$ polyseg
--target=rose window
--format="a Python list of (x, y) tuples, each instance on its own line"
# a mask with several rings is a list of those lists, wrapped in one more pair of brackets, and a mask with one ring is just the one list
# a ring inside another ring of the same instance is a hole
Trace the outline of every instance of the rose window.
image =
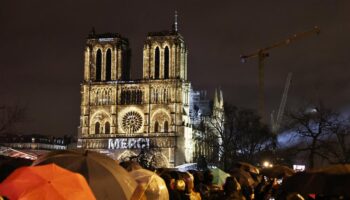
[(134, 111), (130, 111), (123, 116), (122, 121), (122, 126), (123, 130), (127, 133), (134, 133), (140, 130), (142, 125), (142, 118), (140, 114), (138, 112)]

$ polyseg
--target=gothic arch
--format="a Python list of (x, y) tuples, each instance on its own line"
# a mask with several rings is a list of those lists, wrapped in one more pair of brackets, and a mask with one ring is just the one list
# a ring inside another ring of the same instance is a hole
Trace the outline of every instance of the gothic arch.
[(91, 92), (91, 100), (94, 105), (109, 105), (113, 103), (114, 101), (114, 93), (112, 89), (112, 88), (108, 87), (110, 88), (93, 88)]
[(110, 134), (110, 123), (107, 121), (105, 124), (105, 132), (103, 133), (107, 134)]
[(108, 93), (107, 96), (107, 100), (108, 104), (113, 104), (114, 103), (113, 99), (114, 101), (113, 92), (111, 88), (109, 88), (107, 89)]
[(110, 44), (108, 43), (104, 45), (103, 48), (105, 52), (109, 49), (113, 49), (113, 46)]
[(112, 64), (112, 52), (110, 48), (108, 48), (106, 52), (105, 61), (106, 69), (105, 67), (106, 71), (105, 70), (106, 74), (106, 81), (110, 81), (111, 79), (111, 73), (112, 69), (111, 71), (112, 66), (111, 68)]
[(94, 127), (95, 127), (94, 135), (95, 134), (100, 134), (100, 123), (98, 122), (96, 122)]
[[(155, 123), (151, 124), (151, 130), (154, 130), (154, 132), (162, 132), (160, 131), (164, 130), (165, 121), (167, 121), (168, 123), (168, 133), (170, 130), (169, 121), (170, 123), (171, 122), (171, 118), (168, 112), (164, 109), (158, 109), (153, 113), (150, 121)], [(158, 131), (156, 131), (156, 122), (158, 125)]]
[(163, 64), (164, 68), (164, 79), (168, 79), (170, 77), (169, 75), (170, 69), (169, 71), (170, 61), (170, 56), (169, 47), (167, 46), (165, 46), (164, 53), (164, 66)]
[[(110, 113), (109, 115), (105, 110), (100, 110), (96, 112), (91, 116), (90, 127), (90, 132), (91, 134), (95, 134), (97, 133), (101, 134), (105, 133), (106, 129), (105, 131), (106, 126), (104, 125), (108, 122), (110, 125), (112, 120)], [(99, 130), (97, 132), (96, 128), (96, 124), (98, 123), (100, 125), (98, 125)]]
[(154, 74), (155, 79), (159, 79), (160, 77), (160, 50), (158, 46), (154, 49), (154, 72), (155, 76)]
[(164, 121), (164, 127), (163, 125), (164, 129), (163, 127), (163, 132), (167, 133), (169, 130), (169, 123), (166, 119), (166, 121)]
[(155, 121), (154, 126), (154, 132), (157, 133), (159, 132), (159, 125), (158, 121)]
[(102, 67), (102, 53), (101, 49), (98, 49), (96, 52), (96, 58), (95, 62), (96, 70), (96, 76), (95, 80), (97, 81), (101, 81), (101, 77), (102, 73), (101, 75)]

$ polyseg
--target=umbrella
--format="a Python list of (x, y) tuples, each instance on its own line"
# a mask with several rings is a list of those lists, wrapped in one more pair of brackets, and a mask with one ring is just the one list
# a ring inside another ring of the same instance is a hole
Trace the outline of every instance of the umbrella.
[(168, 200), (169, 198), (167, 187), (163, 179), (155, 173), (151, 171), (144, 169), (139, 169), (129, 172), (132, 177), (140, 184), (143, 186), (144, 190), (140, 191), (149, 199)]
[(29, 166), (32, 164), (32, 160), (21, 158), (16, 158), (4, 156), (0, 156), (0, 182), (1, 182), (16, 169), (23, 166)]
[(251, 175), (250, 174), (250, 173), (242, 169), (237, 168), (230, 170), (230, 175), (233, 177), (235, 177), (241, 185), (252, 186), (256, 183), (255, 182)]
[(32, 167), (21, 167), (16, 170), (0, 184), (0, 194), (9, 198), (9, 199), (28, 200), (34, 200), (39, 199), (46, 200), (73, 200), (77, 199), (94, 200), (95, 198), (84, 177), (77, 173), (74, 173), (58, 166), (54, 164)]
[(62, 167), (75, 172), (82, 174), (86, 179), (97, 199), (102, 199), (106, 200), (113, 199), (130, 199), (137, 186), (136, 181), (131, 177), (127, 171), (117, 164), (117, 162), (110, 158), (102, 154), (96, 152), (90, 151), (76, 150), (78, 151), (60, 151), (52, 152), (40, 158), (34, 162), (34, 165), (40, 165), (50, 163), (54, 163)]
[(237, 167), (242, 169), (248, 172), (256, 174), (259, 174), (259, 169), (255, 166), (251, 164), (244, 162), (237, 162), (236, 165)]
[(286, 166), (280, 165), (276, 165), (270, 168), (264, 168), (260, 170), (260, 174), (264, 175), (271, 178), (280, 178), (292, 176), (295, 172), (294, 170)]
[(142, 168), (139, 163), (138, 163), (135, 161), (123, 161), (118, 164), (121, 166), (129, 172), (137, 169), (142, 169)]
[(281, 189), (287, 192), (297, 192), (305, 194), (311, 194), (313, 193), (327, 195), (345, 195), (350, 196), (350, 192), (349, 188), (350, 182), (350, 164), (344, 165), (334, 165), (329, 167), (323, 168), (317, 170), (313, 170), (306, 172), (299, 172), (288, 178), (282, 183)]
[(210, 170), (213, 176), (213, 180), (212, 183), (218, 185), (222, 185), (226, 182), (226, 178), (230, 176), (231, 175), (218, 168), (214, 168), (210, 169)]

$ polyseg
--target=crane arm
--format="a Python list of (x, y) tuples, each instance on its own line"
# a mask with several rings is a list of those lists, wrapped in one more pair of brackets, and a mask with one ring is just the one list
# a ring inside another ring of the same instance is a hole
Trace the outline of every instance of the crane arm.
[(294, 41), (310, 35), (315, 34), (319, 34), (320, 32), (320, 31), (319, 27), (315, 26), (314, 28), (308, 31), (303, 32), (295, 34), (282, 41), (277, 42), (267, 47), (260, 49), (259, 49), (253, 53), (245, 55), (241, 55), (241, 59), (245, 59), (249, 58), (258, 57), (260, 54), (265, 53), (269, 50), (272, 49), (282, 46), (284, 46), (288, 45), (292, 42)]
[(271, 114), (271, 119), (272, 131), (274, 134), (278, 134), (284, 113), (285, 107), (286, 105), (289, 88), (292, 80), (292, 73), (290, 72), (287, 77), (284, 90), (279, 108), (276, 118), (275, 120), (275, 114), (273, 110)]
[(286, 104), (287, 100), (288, 93), (289, 89), (292, 79), (292, 73), (289, 73), (286, 80), (284, 91), (280, 105), (277, 116), (277, 120), (276, 120), (278, 124), (278, 126), (279, 126), (282, 120), (282, 116), (283, 117)]

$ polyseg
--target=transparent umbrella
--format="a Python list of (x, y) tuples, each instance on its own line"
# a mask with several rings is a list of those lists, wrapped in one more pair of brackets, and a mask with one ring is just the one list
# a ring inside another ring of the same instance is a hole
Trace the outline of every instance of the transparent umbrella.
[(60, 151), (52, 152), (40, 158), (33, 163), (33, 165), (40, 165), (54, 163), (68, 170), (82, 174), (86, 179), (93, 192), (97, 199), (102, 199), (107, 200), (112, 199), (129, 200), (132, 196), (137, 186), (136, 182), (125, 169), (118, 165), (118, 163), (112, 159), (102, 154), (96, 152), (84, 150), (77, 150), (75, 151)]
[(144, 196), (146, 196), (148, 200), (149, 199), (168, 200), (169, 196), (167, 188), (165, 183), (164, 180), (155, 173), (151, 171), (144, 169), (138, 169), (130, 172), (129, 172), (132, 177), (141, 185), (142, 185), (144, 190), (138, 192), (142, 192)]
[(218, 185), (222, 186), (226, 181), (226, 178), (230, 176), (231, 175), (218, 168), (214, 168), (210, 169), (210, 170), (213, 176), (213, 180), (212, 183)]

